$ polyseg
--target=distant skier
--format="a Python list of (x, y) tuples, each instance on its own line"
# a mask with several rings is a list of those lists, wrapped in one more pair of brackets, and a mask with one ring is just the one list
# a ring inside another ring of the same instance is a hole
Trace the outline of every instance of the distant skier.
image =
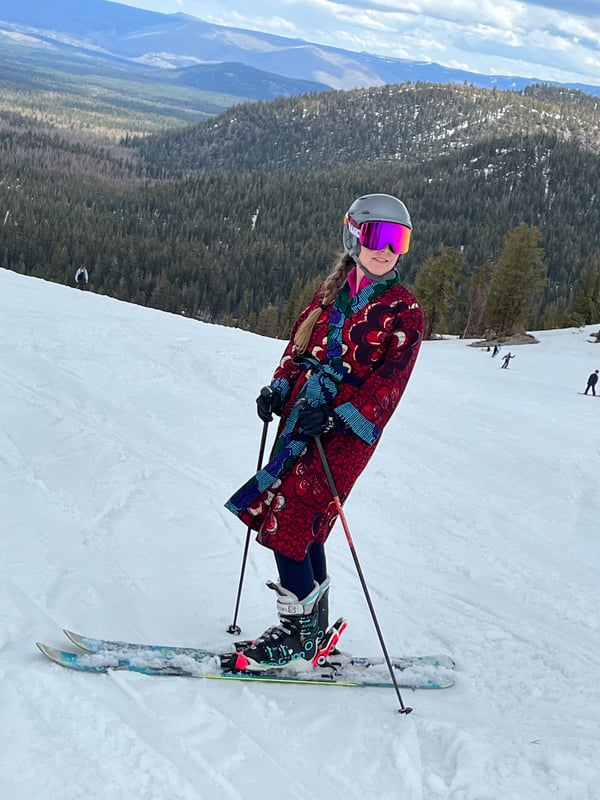
[(598, 375), (599, 371), (597, 368), (588, 378), (586, 388), (583, 394), (587, 395), (589, 390), (591, 389), (592, 395), (596, 396), (595, 388), (598, 381)]
[(87, 269), (85, 265), (81, 265), (77, 270), (75, 276), (75, 280), (76, 284), (80, 290), (84, 290), (86, 285), (88, 282), (88, 273)]
[(509, 352), (503, 357), (502, 362), (503, 362), (501, 368), (503, 369), (507, 369), (509, 365), (510, 360), (516, 357)]
[(494, 358), (498, 353), (500, 349), (499, 345), (497, 344), (495, 344), (492, 352), (492, 356), (490, 357)]

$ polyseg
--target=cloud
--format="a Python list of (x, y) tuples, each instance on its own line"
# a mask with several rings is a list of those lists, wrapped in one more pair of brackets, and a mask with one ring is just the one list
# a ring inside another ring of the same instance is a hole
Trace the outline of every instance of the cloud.
[(509, 74), (571, 82), (600, 83), (600, 0), (406, 0), (400, 4), (398, 0), (253, 0), (252, 8), (241, 0), (138, 0), (135, 4), (171, 12), (176, 9), (216, 24), (257, 30), (349, 50), (366, 52), (381, 56), (423, 61), (435, 61), (443, 65), (488, 74)]

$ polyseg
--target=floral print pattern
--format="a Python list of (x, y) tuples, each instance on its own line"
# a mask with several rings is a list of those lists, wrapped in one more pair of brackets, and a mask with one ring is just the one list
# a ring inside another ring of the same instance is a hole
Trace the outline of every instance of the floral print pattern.
[(382, 431), (396, 408), (405, 390), (422, 342), (424, 323), (422, 309), (397, 277), (383, 284), (371, 284), (352, 297), (346, 283), (332, 307), (323, 309), (315, 327), (307, 353), (299, 359), (295, 356), (292, 342), (296, 330), (307, 314), (321, 303), (319, 292), (300, 316), (274, 375), (272, 385), (282, 392), (284, 405), (270, 464), (236, 492), (226, 506), (257, 533), (258, 542), (284, 555), (300, 561), (313, 541), (324, 543), (337, 519), (337, 510), (315, 443), (298, 433), (296, 401), (301, 397), (316, 397), (315, 404), (327, 397), (344, 423), (344, 429), (323, 435), (323, 447), (342, 504), (374, 453)]

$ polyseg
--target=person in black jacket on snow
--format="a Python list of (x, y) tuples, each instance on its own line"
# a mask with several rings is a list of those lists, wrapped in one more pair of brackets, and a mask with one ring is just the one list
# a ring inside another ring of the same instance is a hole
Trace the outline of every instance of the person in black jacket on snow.
[(85, 265), (82, 264), (76, 272), (75, 276), (75, 280), (76, 284), (80, 290), (84, 290), (86, 285), (88, 282), (88, 271)]
[(587, 396), (589, 390), (591, 389), (592, 395), (596, 396), (595, 388), (598, 381), (598, 375), (599, 371), (597, 368), (588, 378), (586, 388), (584, 392)]

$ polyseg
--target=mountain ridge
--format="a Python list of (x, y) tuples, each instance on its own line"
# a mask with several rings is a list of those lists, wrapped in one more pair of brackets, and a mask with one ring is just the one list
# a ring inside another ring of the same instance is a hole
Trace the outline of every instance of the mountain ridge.
[(281, 169), (293, 171), (308, 171), (343, 166), (358, 158), (364, 162), (421, 163), (485, 141), (518, 135), (534, 136), (552, 131), (559, 140), (573, 142), (594, 154), (600, 155), (600, 109), (596, 99), (581, 92), (556, 87), (534, 86), (517, 93), (459, 85), (405, 83), (357, 90), (319, 93), (237, 105), (206, 122), (148, 137), (138, 145), (145, 159), (182, 174), (205, 173), (225, 169), (230, 170)]
[[(389, 58), (367, 53), (356, 53), (338, 48), (246, 29), (215, 25), (187, 14), (162, 14), (103, 0), (86, 0), (85, 8), (76, 0), (60, 0), (49, 5), (42, 0), (31, 0), (25, 5), (6, 0), (0, 0), (0, 33), (25, 32), (29, 37), (50, 39), (58, 51), (74, 48), (99, 52), (121, 58), (134, 64), (143, 64), (162, 70), (226, 62), (235, 62), (289, 79), (310, 81), (336, 89), (349, 89), (412, 81), (451, 83), (468, 82), (480, 87), (518, 90), (545, 80), (506, 75), (488, 75), (450, 68), (431, 62)], [(551, 84), (576, 89), (600, 96), (600, 86), (577, 83)]]

